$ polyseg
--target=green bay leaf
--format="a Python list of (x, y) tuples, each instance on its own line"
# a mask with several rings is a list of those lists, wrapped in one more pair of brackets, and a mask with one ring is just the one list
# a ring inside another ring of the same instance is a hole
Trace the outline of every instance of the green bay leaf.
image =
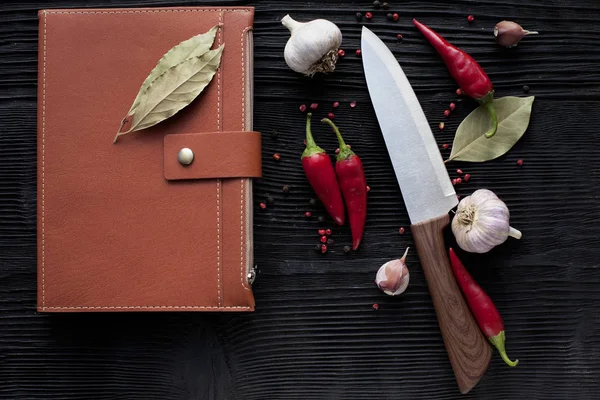
[(482, 162), (491, 160), (501, 156), (510, 150), (513, 146), (524, 134), (529, 124), (534, 97), (520, 97), (508, 96), (493, 100), (498, 120), (498, 129), (495, 135), (488, 139), (484, 135), (491, 125), (489, 114), (484, 106), (480, 106), (467, 116), (459, 126), (456, 133), (451, 154), (447, 161), (454, 160), (472, 162)]
[(157, 64), (144, 81), (128, 113), (128, 116), (138, 104), (142, 95), (155, 80), (166, 71), (174, 67), (184, 60), (194, 57), (203, 55), (211, 49), (219, 26), (212, 27), (208, 32), (197, 35), (180, 43), (172, 48), (165, 54), (161, 58)]

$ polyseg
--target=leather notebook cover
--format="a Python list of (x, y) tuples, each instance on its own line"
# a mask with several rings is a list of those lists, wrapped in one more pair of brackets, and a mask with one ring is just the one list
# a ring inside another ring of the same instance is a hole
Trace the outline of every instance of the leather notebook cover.
[[(261, 175), (260, 135), (252, 131), (252, 26), (254, 11), (251, 7), (47, 10), (39, 11), (38, 159), (38, 311), (50, 312), (115, 311), (250, 311), (254, 309), (254, 300), (248, 276), (252, 267), (252, 178)], [(209, 86), (189, 105), (167, 120), (147, 129), (123, 136), (113, 145), (113, 138), (144, 80), (165, 52), (180, 42), (207, 31), (216, 24), (221, 24), (213, 48), (225, 44), (220, 66)], [(179, 150), (185, 147), (192, 149), (195, 159), (188, 167), (176, 161)]]

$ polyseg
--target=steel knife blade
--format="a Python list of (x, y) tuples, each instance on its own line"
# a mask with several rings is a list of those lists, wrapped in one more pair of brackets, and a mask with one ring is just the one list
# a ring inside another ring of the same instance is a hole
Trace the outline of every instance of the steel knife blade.
[(458, 204), (456, 194), (446, 169), (437, 144), (418, 100), (404, 72), (387, 46), (372, 32), (367, 28), (363, 27), (361, 43), (362, 58), (369, 92), (386, 145), (406, 206), (412, 224), (428, 220), (447, 213)]
[(458, 200), (427, 120), (406, 75), (389, 49), (369, 28), (363, 27), (361, 42), (362, 59), (368, 88), (372, 102), (393, 166), (411, 222), (411, 231), (436, 312), (439, 325), (460, 392), (466, 393), (474, 387), (486, 370), (491, 358), (491, 347), (481, 332), (462, 295), (453, 274), (444, 243), (443, 231), (449, 223), (449, 211), (458, 204)]

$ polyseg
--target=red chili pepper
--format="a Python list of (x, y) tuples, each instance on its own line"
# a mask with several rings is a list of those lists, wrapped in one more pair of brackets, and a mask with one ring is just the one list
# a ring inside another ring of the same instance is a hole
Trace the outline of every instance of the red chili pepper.
[(343, 225), (345, 221), (344, 206), (340, 189), (333, 166), (329, 157), (323, 149), (317, 146), (313, 138), (310, 127), (312, 114), (308, 112), (306, 126), (306, 148), (302, 155), (302, 163), (305, 174), (310, 184), (330, 215), (338, 225)]
[(499, 313), (489, 296), (483, 290), (472, 278), (452, 248), (449, 248), (449, 255), (454, 275), (463, 293), (470, 308), (482, 331), (488, 339), (498, 350), (502, 358), (509, 366), (513, 367), (518, 364), (518, 360), (513, 362), (508, 357), (505, 350), (505, 332), (503, 322)]
[(366, 180), (362, 163), (359, 157), (345, 143), (338, 129), (331, 120), (326, 118), (321, 121), (328, 124), (333, 128), (339, 142), (340, 153), (337, 156), (336, 171), (340, 186), (348, 211), (353, 241), (353, 250), (357, 249), (362, 239), (365, 224), (367, 207), (367, 189)]
[(413, 18), (414, 25), (418, 28), (428, 41), (433, 46), (443, 59), (451, 75), (459, 85), (463, 92), (476, 100), (481, 104), (485, 105), (492, 119), (492, 127), (484, 136), (491, 137), (496, 133), (498, 126), (497, 118), (494, 107), (493, 98), (494, 92), (493, 85), (488, 76), (483, 69), (470, 55), (451, 44), (430, 28)]

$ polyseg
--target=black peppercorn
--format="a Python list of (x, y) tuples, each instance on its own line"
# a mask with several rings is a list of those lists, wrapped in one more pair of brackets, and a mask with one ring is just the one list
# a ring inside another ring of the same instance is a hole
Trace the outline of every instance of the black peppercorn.
[(316, 200), (311, 198), (309, 201), (309, 204), (312, 206), (316, 205)]
[(346, 245), (345, 247), (344, 245), (343, 251), (346, 253), (350, 253), (352, 249), (350, 246)]
[(392, 13), (388, 13), (386, 16), (389, 21), (393, 21), (393, 15)]
[(319, 216), (318, 218), (318, 222), (320, 223), (324, 223), (325, 222), (325, 218), (323, 216)]
[(356, 15), (356, 20), (359, 22), (361, 22), (363, 18), (363, 15), (359, 12), (357, 12)]
[(330, 246), (334, 244), (334, 240), (332, 238), (328, 238), (326, 243), (329, 247)]
[(267, 199), (267, 203), (270, 204), (274, 204), (275, 201), (273, 197), (272, 196), (268, 196)]
[(382, 6), (384, 9), (388, 9), (389, 7), (389, 6), (388, 2), (384, 2), (383, 1)]
[(381, 4), (382, 3), (378, 0), (375, 0), (373, 3), (373, 7), (376, 8), (380, 8)]
[(529, 93), (530, 89), (531, 88), (527, 85), (524, 85), (522, 88), (523, 92), (525, 93)]
[(279, 135), (280, 134), (276, 131), (272, 131), (271, 133), (271, 137), (274, 139), (277, 139)]
[(314, 251), (320, 252), (321, 250), (321, 246), (320, 244), (316, 244), (314, 248), (316, 250)]
[(284, 193), (289, 193), (290, 189), (288, 185), (284, 185), (282, 189)]

